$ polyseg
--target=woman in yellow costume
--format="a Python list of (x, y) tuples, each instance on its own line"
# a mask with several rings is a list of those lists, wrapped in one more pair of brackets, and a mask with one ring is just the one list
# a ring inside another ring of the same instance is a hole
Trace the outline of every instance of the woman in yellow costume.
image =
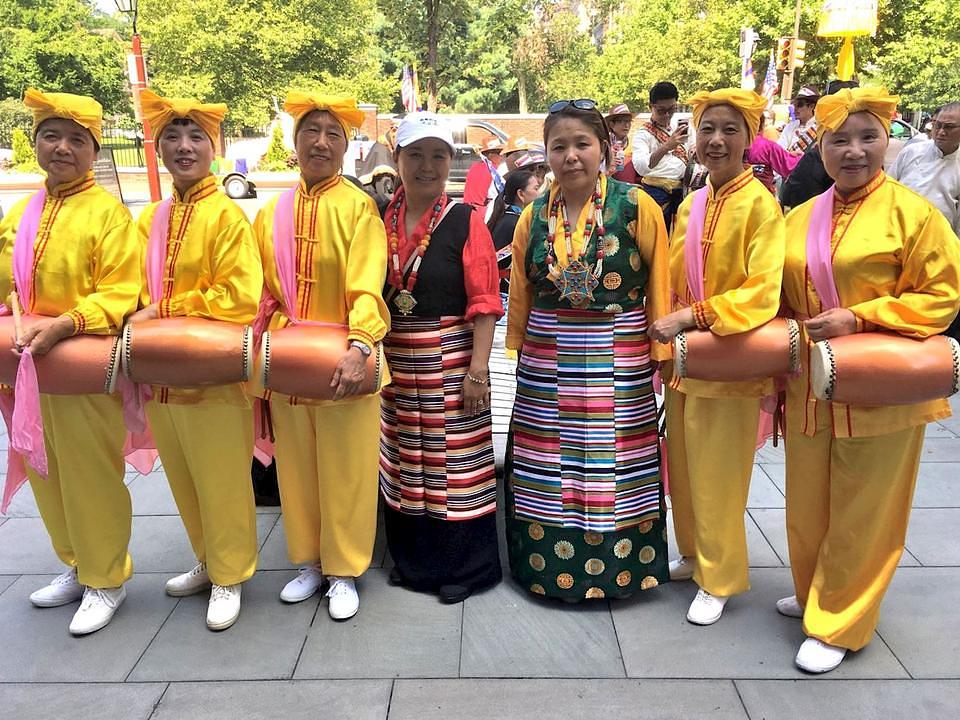
[[(776, 603), (781, 614), (802, 619), (806, 639), (796, 655), (797, 666), (810, 672), (827, 672), (840, 665), (847, 651), (867, 646), (878, 623), (880, 604), (902, 554), (926, 423), (951, 415), (946, 399), (912, 405), (864, 407), (817, 400), (811, 391), (808, 352), (803, 374), (790, 380), (787, 393), (786, 510), (790, 558), (796, 594)], [(884, 330), (922, 339), (944, 331), (956, 315), (960, 298), (960, 251), (956, 237), (941, 214), (924, 199), (884, 174), (883, 165), (891, 121), (898, 99), (881, 88), (844, 90), (821, 99), (816, 108), (821, 155), (827, 173), (836, 181), (832, 189), (794, 209), (786, 219), (788, 243), (783, 283), (785, 305), (802, 320), (808, 342), (865, 331)]]
[[(710, 169), (708, 186), (684, 199), (673, 230), (670, 257), (670, 272), (674, 312), (653, 324), (650, 334), (655, 341), (670, 342), (682, 330), (695, 328), (726, 337), (762, 326), (776, 315), (779, 306), (784, 250), (784, 223), (778, 203), (744, 164), (744, 154), (757, 132), (766, 100), (751, 91), (728, 89), (697, 93), (692, 100), (698, 159)], [(718, 620), (729, 597), (750, 589), (744, 517), (756, 443), (761, 398), (773, 392), (773, 380), (716, 382), (674, 377), (670, 366), (665, 369), (668, 455), (673, 516), (680, 558), (670, 564), (671, 580), (693, 579), (700, 588), (687, 613), (688, 622), (706, 626)]]
[[(210, 170), (226, 105), (204, 104), (188, 99), (166, 99), (146, 90), (141, 94), (144, 116), (157, 133), (161, 157), (174, 182), (173, 197), (148, 207), (139, 218), (138, 232), (143, 252), (144, 281), (140, 309), (129, 322), (168, 317), (193, 317), (244, 324), (254, 321), (263, 285), (262, 263), (250, 224), (237, 204), (221, 193)], [(239, 384), (201, 389), (182, 389), (154, 386), (147, 410), (149, 425), (198, 563), (193, 569), (166, 582), (167, 594), (184, 597), (211, 588), (206, 621), (210, 630), (230, 628), (240, 613), (241, 584), (253, 575), (258, 560), (255, 509), (249, 470), (253, 449), (253, 406), (243, 387)]]
[[(38, 357), (58, 342), (76, 334), (117, 335), (125, 317), (135, 310), (140, 288), (140, 252), (130, 214), (123, 205), (95, 183), (91, 168), (101, 143), (102, 108), (93, 98), (62, 93), (43, 93), (29, 89), (24, 102), (33, 112), (37, 160), (48, 175), (42, 190), (16, 205), (0, 224), (0, 295), (5, 301), (15, 289), (25, 312), (44, 319), (25, 319), (22, 333), (15, 342), (17, 350)], [(39, 397), (41, 420), (36, 418), (33, 452), (25, 457), (29, 480), (56, 554), (70, 569), (29, 597), (37, 607), (54, 607), (83, 599), (69, 627), (75, 636), (94, 632), (107, 624), (126, 597), (124, 585), (134, 571), (128, 551), (132, 514), (129, 494), (124, 483), (123, 447), (126, 435), (120, 398), (116, 395), (43, 395)], [(32, 399), (17, 395), (18, 408)]]
[[(337, 386), (333, 401), (315, 401), (275, 394), (270, 398), (284, 524), (290, 561), (307, 566), (281, 591), (281, 600), (297, 603), (310, 597), (329, 581), (329, 615), (337, 621), (352, 617), (360, 607), (354, 579), (369, 567), (375, 539), (378, 489), (379, 394), (356, 396), (364, 377), (366, 358), (389, 329), (389, 312), (381, 296), (386, 273), (387, 247), (385, 230), (373, 199), (340, 175), (352, 128), (358, 128), (363, 118), (354, 98), (291, 92), (284, 107), (295, 119), (295, 146), (301, 173), (300, 184), (264, 206), (253, 225), (263, 257), (266, 287), (278, 308), (269, 323), (270, 330), (298, 322), (318, 321), (349, 326), (348, 341), (333, 379)], [(287, 286), (278, 274), (278, 262), (290, 262), (283, 275), (294, 280)]]

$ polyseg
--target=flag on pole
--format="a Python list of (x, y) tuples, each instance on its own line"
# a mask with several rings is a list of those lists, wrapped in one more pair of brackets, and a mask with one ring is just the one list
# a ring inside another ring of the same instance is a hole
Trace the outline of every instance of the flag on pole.
[(779, 91), (779, 83), (776, 68), (776, 62), (775, 49), (771, 47), (771, 53), (766, 74), (764, 78), (761, 95), (767, 99), (767, 109), (771, 108)]
[(405, 65), (402, 74), (401, 88), (402, 104), (406, 112), (417, 112), (420, 108), (418, 94), (418, 83), (416, 71), (412, 65)]
[(757, 35), (752, 28), (741, 28), (740, 35), (739, 55), (742, 62), (741, 80), (740, 85), (742, 89), (750, 90), (754, 90), (756, 86), (752, 61), (752, 55), (756, 46)]

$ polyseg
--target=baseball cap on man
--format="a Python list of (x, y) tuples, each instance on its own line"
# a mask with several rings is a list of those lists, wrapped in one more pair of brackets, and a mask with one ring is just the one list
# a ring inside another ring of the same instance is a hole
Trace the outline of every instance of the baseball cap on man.
[(442, 141), (447, 144), (452, 152), (456, 152), (452, 132), (448, 125), (436, 114), (428, 112), (415, 112), (407, 115), (402, 119), (397, 129), (395, 142), (397, 147), (403, 148), (423, 139), (434, 138)]
[(816, 86), (812, 85), (803, 85), (793, 99), (793, 102), (802, 101), (811, 102), (815, 104), (821, 95)]

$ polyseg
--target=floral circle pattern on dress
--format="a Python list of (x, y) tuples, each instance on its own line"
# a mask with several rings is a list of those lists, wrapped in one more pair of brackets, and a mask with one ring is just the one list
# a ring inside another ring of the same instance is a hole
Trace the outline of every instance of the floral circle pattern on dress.
[(641, 269), (641, 259), (638, 251), (632, 248), (631, 249), (629, 255), (629, 262), (631, 269), (637, 272)]
[(601, 533), (590, 531), (584, 532), (584, 540), (588, 545), (595, 546), (601, 545), (603, 542), (603, 536)]
[(632, 575), (629, 571), (625, 570), (616, 575), (616, 581), (617, 585), (621, 587), (625, 587), (630, 584), (632, 579)]
[(605, 258), (614, 256), (620, 250), (620, 240), (616, 235), (610, 234), (604, 236), (602, 244), (603, 253)]
[(572, 575), (568, 573), (563, 573), (558, 575), (556, 581), (557, 585), (562, 589), (569, 589), (573, 587), (574, 583), (574, 579)]
[(535, 583), (530, 586), (530, 591), (536, 594), (545, 595), (545, 590), (543, 586), (539, 584)]
[(631, 204), (636, 205), (638, 204), (638, 194), (639, 190), (636, 186), (629, 188), (627, 195), (627, 199)]
[(538, 523), (533, 522), (528, 525), (528, 534), (532, 540), (541, 540), (544, 536), (544, 530), (542, 526)]
[(656, 556), (656, 551), (651, 545), (647, 545), (640, 549), (639, 555), (639, 559), (641, 563), (648, 564), (654, 560)]
[(573, 558), (575, 554), (575, 550), (574, 546), (571, 542), (564, 540), (560, 540), (554, 546), (555, 555), (562, 560), (568, 560)]
[(622, 313), (623, 309), (622, 305), (615, 303), (611, 303), (604, 308), (604, 312), (612, 314)]
[(631, 238), (635, 239), (637, 231), (637, 220), (631, 220), (627, 225), (627, 231)]
[(585, 597), (588, 599), (601, 599), (605, 597), (605, 593), (603, 589), (595, 587), (590, 587), (586, 592)]
[(601, 560), (596, 558), (592, 558), (587, 560), (584, 566), (584, 569), (586, 573), (593, 576), (600, 575), (605, 570), (605, 563)]
[(641, 534), (647, 534), (652, 530), (654, 525), (653, 521), (647, 521), (642, 522), (638, 525), (638, 529)]
[(539, 572), (544, 570), (546, 564), (545, 560), (541, 554), (537, 553), (532, 553), (529, 558), (529, 564), (535, 571)]
[(658, 580), (652, 576), (645, 576), (642, 581), (640, 586), (642, 590), (646, 590), (654, 588), (658, 586), (659, 584)]
[(614, 555), (618, 558), (623, 559), (629, 556), (632, 551), (633, 546), (632, 541), (626, 538), (623, 538), (616, 543), (613, 549)]

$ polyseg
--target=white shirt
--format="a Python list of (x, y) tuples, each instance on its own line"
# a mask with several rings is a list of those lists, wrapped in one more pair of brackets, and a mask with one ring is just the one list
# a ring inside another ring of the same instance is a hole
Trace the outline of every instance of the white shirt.
[(960, 150), (945, 157), (932, 139), (906, 144), (888, 172), (890, 176), (916, 191), (941, 211), (950, 223), (956, 233), (960, 233)]
[(784, 128), (777, 142), (784, 149), (792, 152), (805, 150), (805, 148), (794, 147), (799, 137), (803, 135), (809, 128), (816, 128), (816, 118), (812, 117), (805, 123), (801, 123), (798, 119), (789, 122)]
[[(682, 181), (688, 164), (671, 151), (665, 154), (653, 169), (649, 165), (651, 154), (658, 149), (661, 144), (645, 127), (641, 127), (634, 135), (632, 143), (633, 152), (632, 157), (633, 164), (638, 174), (642, 177), (657, 178)], [(693, 145), (692, 139), (688, 139), (685, 145), (688, 155), (692, 153)], [(692, 127), (688, 132), (692, 138)]]

